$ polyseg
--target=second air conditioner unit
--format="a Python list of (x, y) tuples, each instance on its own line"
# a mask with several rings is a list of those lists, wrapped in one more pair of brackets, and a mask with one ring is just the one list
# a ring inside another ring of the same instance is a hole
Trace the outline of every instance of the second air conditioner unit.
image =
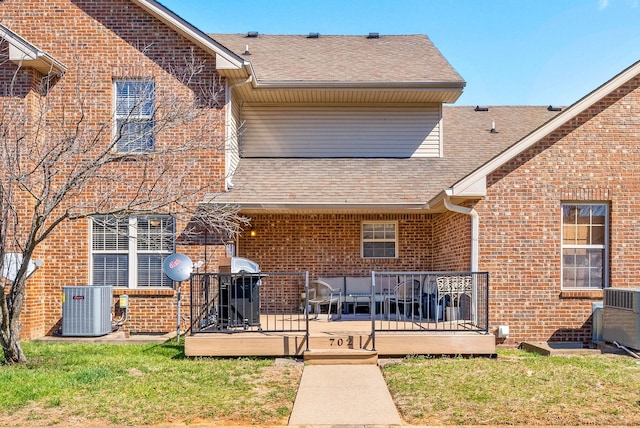
[(640, 349), (640, 288), (608, 288), (604, 290), (603, 313), (603, 319), (602, 338), (607, 342), (616, 342), (621, 345), (637, 350)]

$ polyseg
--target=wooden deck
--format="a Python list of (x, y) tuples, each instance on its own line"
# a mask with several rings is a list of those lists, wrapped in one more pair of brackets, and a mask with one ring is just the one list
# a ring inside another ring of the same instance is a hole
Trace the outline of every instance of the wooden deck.
[(408, 355), (495, 355), (495, 336), (488, 334), (443, 327), (440, 331), (427, 331), (416, 329), (413, 323), (402, 321), (393, 321), (385, 322), (397, 331), (376, 331), (374, 351), (371, 335), (371, 321), (363, 317), (356, 319), (345, 319), (333, 321), (309, 321), (309, 346), (307, 347), (305, 332), (269, 332), (249, 331), (202, 333), (187, 336), (185, 340), (185, 355), (190, 356), (216, 356), (220, 357), (243, 356), (274, 356), (303, 357), (310, 352), (320, 354), (324, 352), (348, 355), (361, 351), (363, 355), (374, 353), (382, 357), (402, 357)]

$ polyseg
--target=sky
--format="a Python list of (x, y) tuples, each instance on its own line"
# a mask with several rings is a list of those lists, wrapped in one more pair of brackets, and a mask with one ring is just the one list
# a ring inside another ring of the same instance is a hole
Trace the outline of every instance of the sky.
[(313, 32), (328, 35), (364, 35), (376, 31), (382, 35), (407, 34), (426, 34), (467, 83), (463, 93), (454, 105), (545, 105), (566, 106), (574, 103), (640, 59), (640, 0), (158, 0), (164, 5), (190, 23), (206, 33), (246, 33), (251, 30), (266, 34), (306, 34)]

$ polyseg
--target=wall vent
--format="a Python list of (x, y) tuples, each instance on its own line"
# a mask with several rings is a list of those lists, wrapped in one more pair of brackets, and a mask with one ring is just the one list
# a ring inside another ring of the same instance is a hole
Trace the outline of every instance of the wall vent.
[(63, 289), (63, 303), (62, 336), (100, 336), (108, 334), (112, 331), (111, 318), (111, 309), (113, 290), (113, 286), (65, 286)]

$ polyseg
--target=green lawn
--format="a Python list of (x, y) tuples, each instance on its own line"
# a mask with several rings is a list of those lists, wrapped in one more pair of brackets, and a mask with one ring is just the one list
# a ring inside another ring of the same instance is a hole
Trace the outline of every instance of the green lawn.
[[(102, 425), (209, 424), (285, 425), (293, 405), (303, 366), (290, 360), (241, 358), (235, 359), (185, 358), (182, 344), (171, 342), (160, 345), (117, 345), (26, 342), (22, 344), (30, 363), (22, 366), (0, 366), (0, 426), (71, 426)], [(409, 358), (384, 365), (382, 371), (404, 422), (417, 425), (615, 425), (640, 426), (640, 366), (632, 357), (617, 355), (546, 357), (517, 350), (498, 350), (498, 358)]]
[(477, 425), (587, 425), (640, 426), (640, 366), (632, 357), (609, 354), (590, 356), (569, 356), (547, 357), (518, 350), (500, 350), (497, 359), (478, 358), (466, 359), (438, 358), (434, 359), (418, 358), (405, 360), (400, 364), (391, 364), (384, 367), (383, 372), (395, 402), (403, 418), (407, 423), (425, 425), (450, 425), (454, 424)]
[(99, 424), (145, 425), (165, 423), (195, 423), (205, 421), (241, 421), (254, 424), (285, 424), (292, 408), (302, 369), (301, 365), (276, 364), (274, 359), (188, 359), (184, 357), (182, 344), (168, 343), (161, 345), (90, 345), (25, 342), (23, 348), (31, 363), (24, 366), (0, 366), (0, 426), (85, 425), (90, 423)]

